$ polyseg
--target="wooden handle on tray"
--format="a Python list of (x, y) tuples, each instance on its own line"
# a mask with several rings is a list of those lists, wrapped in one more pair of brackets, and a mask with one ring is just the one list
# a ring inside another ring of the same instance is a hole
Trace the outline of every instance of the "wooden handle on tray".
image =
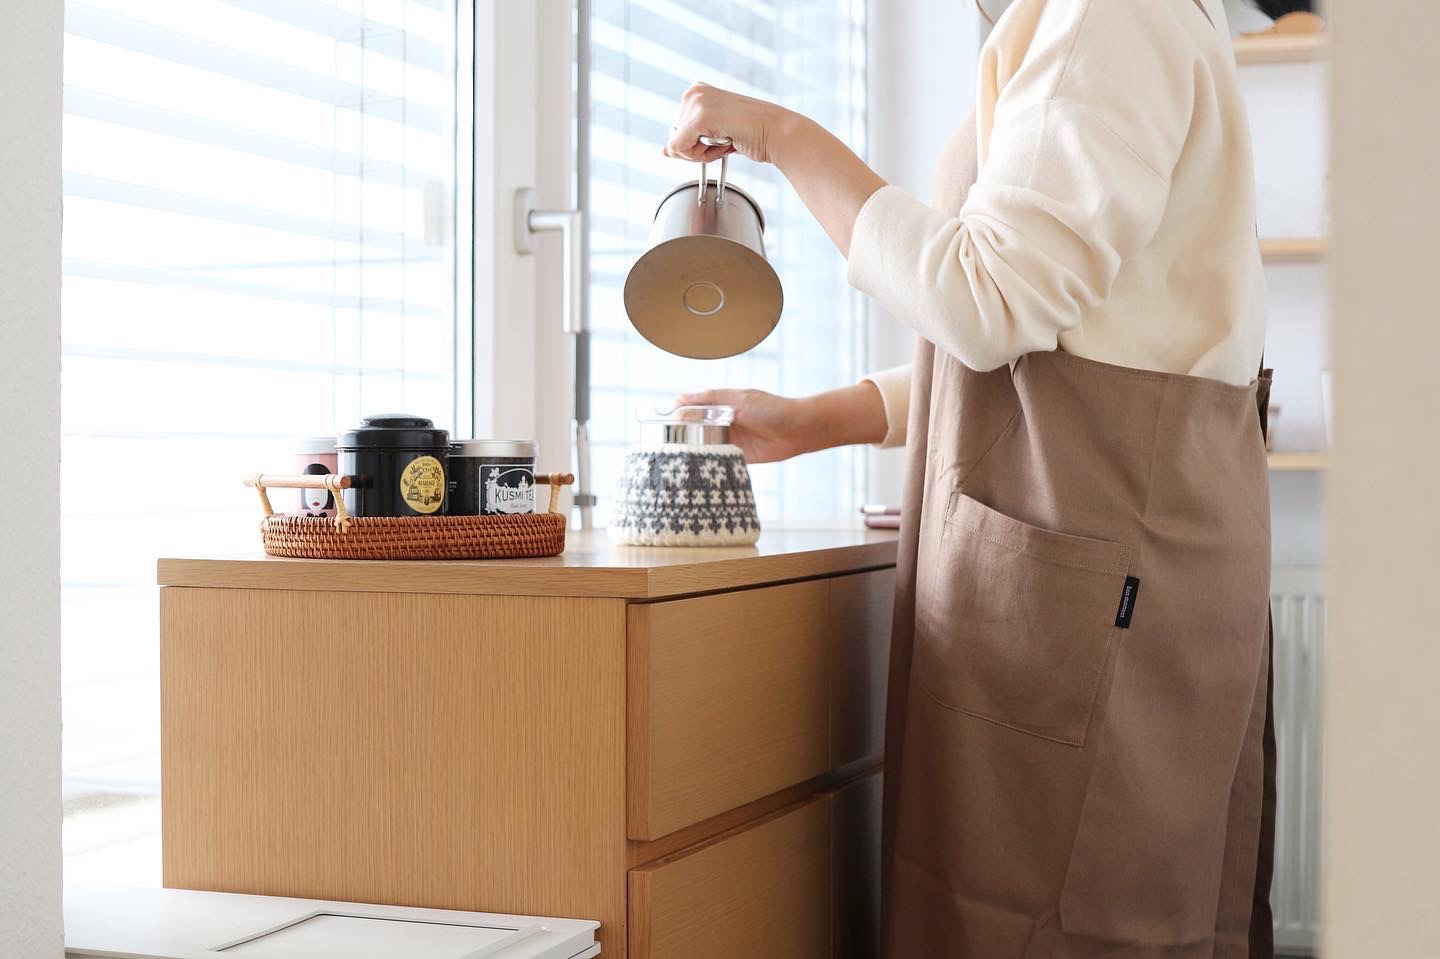
[(341, 490), (352, 488), (354, 480), (351, 476), (332, 474), (281, 475), (276, 474), (254, 474), (244, 480), (245, 485), (257, 489), (266, 518), (274, 514), (266, 489), (273, 488), (313, 489), (322, 487), (332, 493), (336, 508), (336, 522), (343, 530), (350, 518), (343, 501)]
[(333, 490), (331, 481), (340, 489), (350, 489), (354, 484), (354, 477), (317, 473), (300, 475), (256, 474), (245, 479), (245, 485), (260, 488), (283, 488), (312, 489), (322, 487)]
[(573, 473), (553, 473), (551, 474), (535, 474), (534, 479), (536, 484), (548, 484), (550, 488), (550, 496), (547, 511), (551, 513), (555, 513), (560, 490), (564, 486), (573, 484), (575, 479)]

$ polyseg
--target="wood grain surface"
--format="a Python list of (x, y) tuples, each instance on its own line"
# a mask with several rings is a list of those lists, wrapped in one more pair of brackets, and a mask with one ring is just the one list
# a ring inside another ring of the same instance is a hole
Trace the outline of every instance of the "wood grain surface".
[(595, 600), (167, 588), (162, 591), (163, 876), (167, 886), (349, 901), (598, 919), (605, 955), (625, 956), (627, 850), (624, 823), (624, 602)]
[(650, 840), (822, 774), (830, 768), (829, 733), (828, 646), (830, 581), (811, 581), (663, 603), (632, 605), (629, 610), (629, 826), (632, 839)]
[[(878, 815), (878, 779), (893, 573), (893, 537), (807, 533), (811, 551), (612, 550), (596, 541), (566, 565), (529, 573), (527, 563), (350, 563), (243, 561), (235, 569), (209, 560), (174, 567), (239, 588), (168, 586), (161, 590), (162, 756), (165, 883), (173, 887), (600, 920), (605, 955), (816, 957), (869, 934), (872, 820)], [(641, 598), (574, 596), (611, 578)], [(554, 595), (487, 595), (508, 582), (552, 590)], [(322, 589), (351, 571), (359, 569), (364, 588)], [(656, 590), (678, 590), (683, 599), (646, 599)], [(725, 581), (753, 587), (714, 593)], [(646, 922), (632, 940), (631, 916)]]
[(823, 959), (830, 955), (832, 935), (831, 869), (832, 849), (832, 797), (827, 794), (810, 799), (748, 829), (677, 857), (630, 871), (630, 959), (738, 959), (752, 956), (767, 959)]
[(880, 770), (884, 757), (876, 755), (836, 769), (763, 798), (726, 811), (719, 815), (668, 834), (656, 840), (648, 841), (630, 840), (629, 845), (629, 861), (632, 867), (646, 865), (669, 857), (718, 837), (741, 829), (816, 794), (829, 791), (851, 781)]
[(158, 581), (166, 586), (399, 593), (431, 593), (528, 596), (614, 597), (652, 599), (711, 592), (893, 566), (896, 558), (896, 534), (892, 531), (846, 529), (813, 531), (767, 530), (754, 547), (698, 548), (633, 547), (610, 544), (604, 531), (572, 532), (563, 555), (540, 559), (460, 561), (380, 561), (280, 559), (257, 553), (248, 556), (201, 558), (163, 558), (158, 563)]
[(629, 607), (628, 702), (629, 837), (649, 842), (844, 766), (882, 754), (884, 705), (894, 581), (893, 569)]

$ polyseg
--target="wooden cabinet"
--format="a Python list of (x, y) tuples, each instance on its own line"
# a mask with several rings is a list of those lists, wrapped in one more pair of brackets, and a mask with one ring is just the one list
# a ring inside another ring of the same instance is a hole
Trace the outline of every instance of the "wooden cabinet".
[(729, 959), (740, 956), (762, 956), (768, 959), (810, 959), (814, 957), (873, 957), (878, 955), (879, 773), (875, 771), (836, 790), (817, 795), (695, 848), (630, 871), (630, 958), (635, 959)]
[(163, 560), (161, 565), (164, 882), (175, 887), (601, 920), (605, 956), (873, 956), (873, 905), (878, 895), (878, 802), (894, 542), (888, 535), (834, 532), (765, 535), (757, 549), (634, 550), (583, 536), (559, 559), (481, 563), (354, 563), (274, 560)]

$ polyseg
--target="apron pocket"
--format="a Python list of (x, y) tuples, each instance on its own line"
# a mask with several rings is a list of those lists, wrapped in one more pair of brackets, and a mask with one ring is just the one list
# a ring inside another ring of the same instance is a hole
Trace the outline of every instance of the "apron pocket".
[(1019, 522), (957, 491), (942, 534), (922, 551), (917, 580), (915, 677), (932, 698), (948, 708), (1059, 743), (1083, 746), (1111, 641), (1118, 634), (1114, 622), (1134, 550), (1130, 546), (1051, 531)]

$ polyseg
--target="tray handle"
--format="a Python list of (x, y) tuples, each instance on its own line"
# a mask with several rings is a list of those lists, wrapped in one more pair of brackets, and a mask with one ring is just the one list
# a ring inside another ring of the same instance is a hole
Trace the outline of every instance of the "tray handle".
[(336, 510), (336, 524), (343, 532), (348, 528), (350, 518), (340, 491), (353, 487), (354, 480), (351, 476), (332, 474), (287, 475), (258, 473), (244, 479), (245, 485), (256, 489), (266, 518), (275, 515), (267, 493), (268, 488), (303, 489), (314, 489), (321, 485), (332, 494)]
[(575, 480), (574, 473), (552, 473), (550, 474), (535, 474), (534, 479), (536, 484), (544, 483), (550, 486), (550, 493), (547, 512), (555, 514), (560, 491), (564, 486), (573, 484)]

